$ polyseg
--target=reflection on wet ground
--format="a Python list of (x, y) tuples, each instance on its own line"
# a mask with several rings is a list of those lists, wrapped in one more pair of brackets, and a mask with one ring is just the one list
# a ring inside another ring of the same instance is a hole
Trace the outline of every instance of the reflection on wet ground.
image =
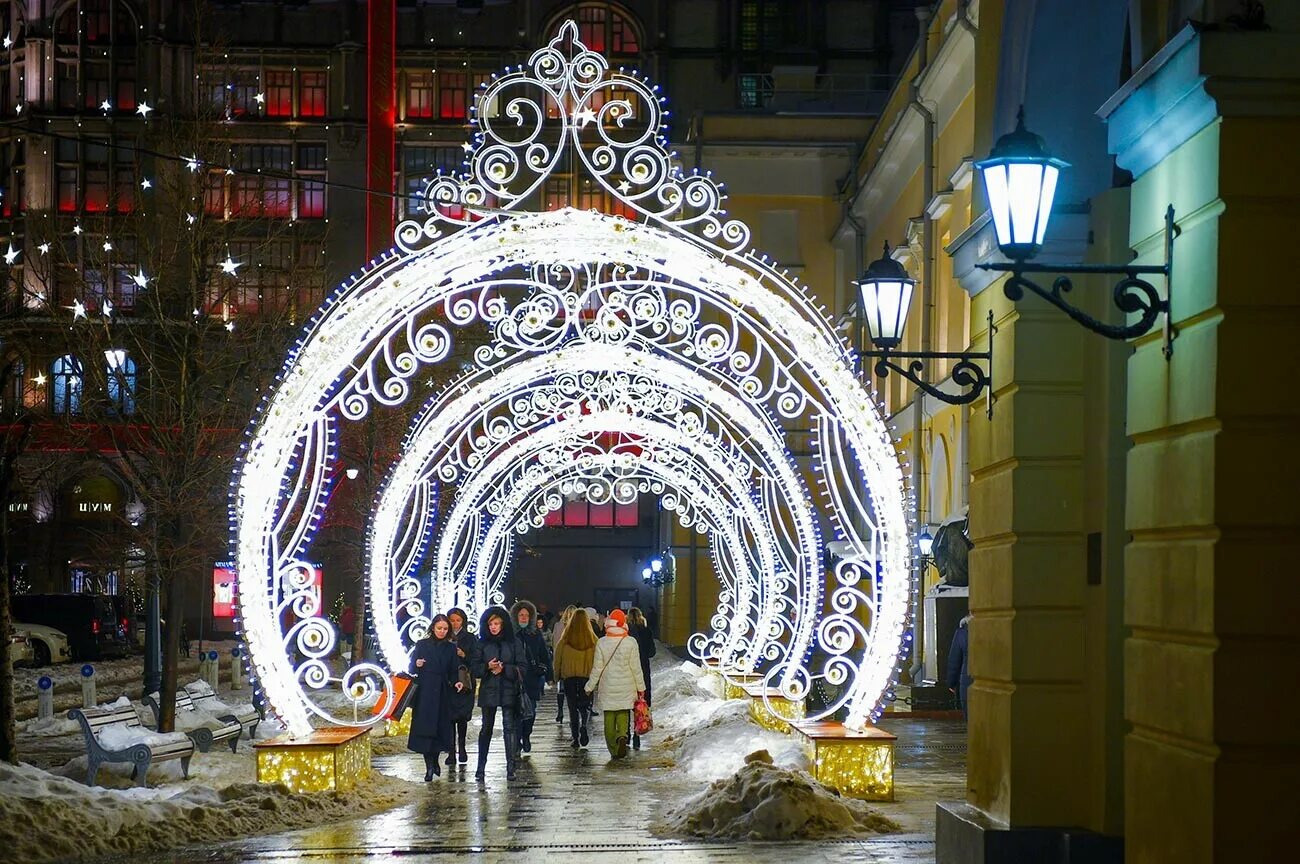
[[(573, 752), (559, 726), (539, 721), (532, 757), (524, 763), (516, 783), (507, 788), (501, 751), (492, 753), (485, 783), (473, 781), (473, 767), (445, 769), (419, 802), (377, 815), (349, 822), (147, 857), (152, 861), (197, 862), (361, 862), (391, 857), (422, 863), (472, 855), (479, 861), (498, 861), (526, 853), (529, 858), (617, 853), (619, 861), (711, 862), (715, 861), (790, 862), (798, 860), (866, 864), (934, 861), (933, 826), (935, 801), (961, 799), (965, 793), (965, 727), (959, 720), (885, 719), (880, 725), (898, 735), (896, 802), (874, 805), (903, 826), (903, 833), (835, 842), (765, 843), (682, 841), (656, 837), (655, 830), (664, 811), (698, 791), (699, 783), (682, 779), (654, 748), (636, 753), (630, 762), (612, 765), (598, 739), (587, 751)], [(422, 780), (423, 766), (417, 754), (376, 756), (374, 766), (385, 773), (413, 780)]]

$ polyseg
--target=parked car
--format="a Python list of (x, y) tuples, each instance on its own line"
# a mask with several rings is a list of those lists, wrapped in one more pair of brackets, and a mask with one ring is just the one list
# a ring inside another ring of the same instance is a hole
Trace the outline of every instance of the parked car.
[(14, 667), (31, 663), (33, 658), (32, 647), (27, 638), (15, 629), (10, 638), (7, 653), (7, 659)]
[(116, 614), (112, 598), (104, 595), (78, 594), (35, 594), (13, 596), (14, 615), (17, 619), (58, 629), (67, 635), (73, 659), (80, 661), (105, 659), (127, 655), (129, 647), (125, 633), (125, 625)]
[(44, 625), (21, 622), (14, 622), (12, 626), (14, 633), (20, 633), (24, 635), (31, 647), (32, 653), (31, 664), (38, 668), (54, 663), (69, 662), (72, 658), (70, 643), (67, 635), (58, 629)]

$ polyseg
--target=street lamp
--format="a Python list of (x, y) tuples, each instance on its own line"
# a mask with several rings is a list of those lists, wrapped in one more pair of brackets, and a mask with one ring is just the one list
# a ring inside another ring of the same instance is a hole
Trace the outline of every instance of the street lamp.
[[(1172, 289), (1173, 242), (1180, 230), (1175, 223), (1172, 204), (1165, 213), (1165, 263), (1161, 265), (1053, 265), (1025, 263), (1041, 250), (1050, 217), (1060, 170), (1070, 165), (1050, 155), (1042, 138), (1025, 129), (1023, 105), (1018, 113), (1016, 130), (1000, 138), (988, 158), (974, 164), (982, 175), (1000, 251), (1010, 261), (977, 265), (984, 270), (1011, 273), (1004, 285), (1004, 294), (1013, 302), (1021, 300), (1027, 288), (1088, 329), (1114, 340), (1134, 338), (1150, 331), (1163, 316), (1165, 356), (1168, 361), (1176, 334), (1170, 321), (1170, 300)], [(1107, 274), (1123, 276), (1114, 287), (1114, 303), (1124, 314), (1139, 316), (1131, 323), (1117, 326), (1101, 322), (1070, 304), (1064, 297), (1073, 289), (1072, 274)], [(1025, 276), (1040, 273), (1057, 274), (1050, 288), (1045, 288)], [(1150, 281), (1141, 276), (1162, 275), (1167, 279), (1164, 298)]]
[(651, 568), (647, 566), (648, 567), (643, 568), (642, 573), (643, 582), (649, 583), (652, 579), (653, 572)]
[(918, 550), (922, 558), (930, 558), (933, 550), (934, 539), (927, 527), (919, 536), (917, 541), (918, 545)]
[[(985, 395), (987, 416), (992, 416), (992, 338), (995, 331), (992, 309), (988, 312), (989, 348), (986, 352), (900, 352), (894, 350), (901, 343), (916, 282), (909, 277), (904, 267), (892, 257), (887, 243), (881, 258), (871, 263), (861, 277), (851, 283), (856, 286), (860, 326), (865, 325), (871, 340), (881, 350), (861, 352), (862, 356), (877, 358), (874, 368), (876, 375), (883, 378), (893, 371), (905, 377), (923, 391), (948, 404), (960, 405), (974, 402), (981, 394)], [(954, 384), (964, 389), (957, 393), (944, 392), (921, 378), (926, 359), (957, 359), (951, 374)], [(978, 364), (978, 360), (988, 361), (988, 373)], [(894, 360), (911, 360), (905, 367)]]
[(663, 561), (659, 558), (655, 558), (650, 563), (650, 569), (654, 574), (658, 574), (663, 568)]

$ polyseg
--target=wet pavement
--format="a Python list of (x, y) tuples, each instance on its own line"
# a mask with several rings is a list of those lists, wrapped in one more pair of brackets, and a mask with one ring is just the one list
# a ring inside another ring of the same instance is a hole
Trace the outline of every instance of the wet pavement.
[[(964, 798), (965, 729), (959, 720), (888, 719), (879, 725), (898, 735), (895, 801), (872, 805), (902, 825), (901, 833), (832, 842), (766, 843), (688, 841), (666, 838), (656, 833), (665, 811), (701, 789), (700, 783), (682, 778), (665, 755), (650, 747), (623, 763), (611, 763), (599, 738), (585, 751), (573, 752), (561, 727), (542, 718), (535, 732), (532, 757), (521, 768), (517, 782), (507, 788), (499, 736), (483, 784), (473, 780), (473, 743), (469, 767), (443, 769), (418, 802), (355, 821), (149, 856), (150, 861), (199, 862), (369, 862), (390, 857), (415, 862), (434, 862), (471, 855), (478, 861), (502, 861), (524, 854), (530, 859), (617, 854), (619, 861), (690, 862), (743, 861), (755, 864), (801, 860), (866, 864), (933, 862), (934, 801)], [(424, 766), (417, 754), (376, 755), (375, 769), (410, 780), (422, 780)]]

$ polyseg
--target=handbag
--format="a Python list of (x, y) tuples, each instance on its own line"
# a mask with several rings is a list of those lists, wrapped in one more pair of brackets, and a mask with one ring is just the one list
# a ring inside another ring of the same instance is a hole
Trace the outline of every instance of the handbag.
[(633, 711), (634, 731), (638, 736), (648, 734), (653, 728), (653, 722), (650, 707), (643, 695), (639, 695), (634, 704)]

